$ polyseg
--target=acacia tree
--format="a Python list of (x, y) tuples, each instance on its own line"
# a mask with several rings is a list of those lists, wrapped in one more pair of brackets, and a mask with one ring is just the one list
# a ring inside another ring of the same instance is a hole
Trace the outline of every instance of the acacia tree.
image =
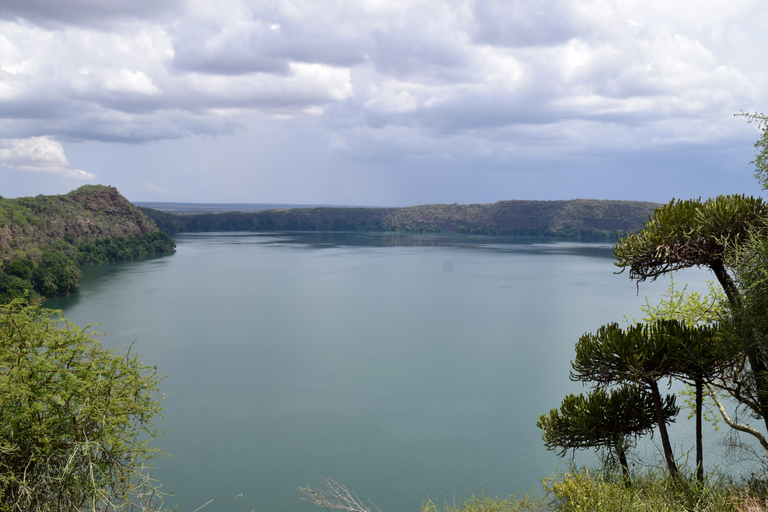
[[(625, 480), (629, 482), (629, 473), (626, 455), (627, 448), (632, 445), (637, 438), (652, 431), (657, 422), (656, 414), (652, 397), (635, 386), (626, 385), (616, 389), (594, 389), (586, 395), (569, 395), (565, 397), (559, 409), (555, 408), (538, 419), (537, 426), (543, 430), (542, 437), (547, 449), (552, 450), (559, 456), (563, 456), (570, 450), (606, 447), (619, 461)], [(666, 422), (671, 421), (678, 412), (674, 396), (666, 396), (663, 405), (663, 414)]]
[(147, 461), (160, 452), (147, 444), (158, 435), (152, 419), (161, 412), (156, 368), (146, 366), (132, 350), (120, 351), (103, 348), (92, 332), (69, 323), (57, 312), (44, 309), (17, 299), (0, 308), (0, 509), (15, 511), (112, 510), (151, 498), (153, 491), (147, 472)]

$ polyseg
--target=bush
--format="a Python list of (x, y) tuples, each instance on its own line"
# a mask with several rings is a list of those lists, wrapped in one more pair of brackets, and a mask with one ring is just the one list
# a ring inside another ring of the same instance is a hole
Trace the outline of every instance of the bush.
[(123, 350), (105, 349), (95, 338), (96, 333), (67, 322), (59, 312), (44, 309), (17, 298), (0, 309), (0, 510), (24, 511), (115, 510), (133, 503), (145, 504), (156, 495), (147, 474), (147, 463), (160, 452), (148, 445), (158, 435), (152, 419), (161, 412), (161, 397), (158, 393), (159, 378), (155, 368), (144, 365), (132, 349)]
[(698, 482), (693, 474), (687, 479), (675, 479), (658, 472), (634, 473), (632, 477), (632, 485), (628, 486), (617, 473), (600, 473), (584, 469), (579, 471), (572, 471), (555, 478), (544, 479), (545, 490), (552, 499), (551, 504), (554, 510), (565, 512), (621, 511), (625, 512), (642, 511), (665, 512), (691, 511), (736, 512), (747, 509), (743, 508), (744, 504), (755, 501), (741, 484), (710, 475), (704, 482)]

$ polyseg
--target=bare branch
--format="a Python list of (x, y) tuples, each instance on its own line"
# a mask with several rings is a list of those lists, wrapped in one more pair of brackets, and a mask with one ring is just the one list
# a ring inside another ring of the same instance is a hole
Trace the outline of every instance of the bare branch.
[(768, 441), (762, 433), (750, 426), (738, 423), (730, 418), (725, 408), (719, 400), (715, 392), (710, 389), (709, 391), (711, 396), (718, 408), (725, 422), (731, 427), (736, 430), (747, 433), (755, 437), (760, 443), (767, 452), (768, 450)]
[[(307, 501), (317, 506), (324, 508), (329, 512), (331, 509), (344, 510), (350, 512), (372, 512), (372, 510), (362, 502), (358, 496), (343, 485), (327, 477), (321, 479), (324, 490), (314, 490), (307, 486), (299, 489), (305, 497), (297, 496), (297, 498), (303, 501)], [(369, 500), (371, 506), (378, 512), (382, 512), (379, 508)]]

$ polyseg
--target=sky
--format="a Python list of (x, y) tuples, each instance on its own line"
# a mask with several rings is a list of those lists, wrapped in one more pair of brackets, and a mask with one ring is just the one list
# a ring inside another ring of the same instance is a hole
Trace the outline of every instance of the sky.
[(513, 199), (619, 199), (657, 201), (735, 193), (763, 194), (752, 173), (758, 129), (734, 113), (768, 111), (768, 6), (761, 0), (360, 0), (0, 0), (0, 196), (9, 197), (65, 193), (89, 182), (114, 186), (131, 201), (224, 202), (400, 206), (431, 203), (485, 203)]

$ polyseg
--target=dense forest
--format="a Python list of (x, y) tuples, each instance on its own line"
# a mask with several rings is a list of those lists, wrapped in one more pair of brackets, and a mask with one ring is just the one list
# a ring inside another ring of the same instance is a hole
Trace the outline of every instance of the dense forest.
[(97, 185), (87, 185), (64, 195), (26, 197), (14, 199), (0, 198), (0, 304), (28, 293), (32, 297), (51, 297), (65, 295), (78, 289), (81, 265), (127, 260), (149, 254), (174, 251), (174, 242), (137, 208), (120, 195), (115, 188)]
[(615, 240), (622, 235), (640, 228), (659, 204), (649, 202), (576, 199), (557, 201), (502, 201), (490, 204), (437, 204), (396, 208), (318, 207), (279, 209), (256, 212), (236, 212), (193, 214), (174, 214), (147, 208), (140, 208), (163, 231), (169, 234), (181, 232), (226, 231), (392, 231), (425, 233), (442, 232), (495, 235), (515, 235), (548, 236), (587, 240)]

